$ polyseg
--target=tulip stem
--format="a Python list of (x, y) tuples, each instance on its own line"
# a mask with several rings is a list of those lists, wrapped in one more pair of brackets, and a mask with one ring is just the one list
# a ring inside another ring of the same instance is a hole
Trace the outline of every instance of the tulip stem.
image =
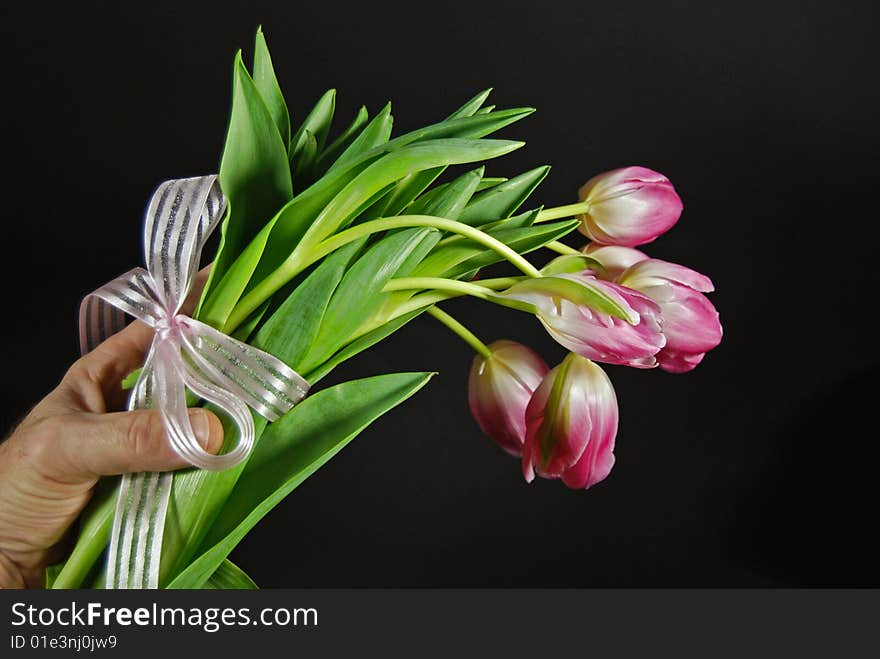
[(539, 212), (534, 222), (536, 223), (549, 221), (577, 215), (585, 213), (589, 210), (590, 203), (586, 201), (577, 203), (545, 209)]
[(579, 251), (559, 241), (553, 241), (546, 244), (545, 247), (561, 255), (571, 255), (582, 256), (583, 254)]
[(540, 271), (514, 249), (479, 229), (463, 223), (445, 218), (425, 215), (403, 215), (376, 219), (353, 226), (321, 241), (305, 257), (297, 258), (298, 248), (284, 264), (260, 282), (235, 305), (223, 328), (223, 332), (230, 333), (249, 317), (254, 311), (292, 278), (334, 251), (362, 237), (390, 230), (417, 227), (426, 227), (461, 235), (496, 252), (529, 277), (542, 277)]
[(452, 293), (456, 296), (466, 295), (532, 314), (536, 313), (535, 306), (526, 302), (500, 295), (490, 288), (472, 283), (458, 280), (434, 277), (408, 277), (392, 279), (383, 287), (383, 292), (389, 292), (407, 290), (422, 290), (443, 291)]
[(478, 353), (485, 357), (489, 357), (491, 354), (487, 346), (468, 329), (452, 316), (434, 305), (427, 309), (427, 313), (440, 322), (457, 335)]

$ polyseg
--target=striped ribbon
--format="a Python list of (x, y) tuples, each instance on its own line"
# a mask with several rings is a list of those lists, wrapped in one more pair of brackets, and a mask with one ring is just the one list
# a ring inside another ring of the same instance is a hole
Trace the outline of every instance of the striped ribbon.
[[(249, 407), (272, 422), (292, 408), (308, 391), (308, 383), (280, 360), (179, 312), (195, 280), (203, 245), (222, 217), (226, 204), (215, 175), (163, 182), (154, 192), (145, 215), (144, 251), (147, 268), (134, 268), (88, 295), (81, 304), (79, 321), (81, 352), (88, 352), (104, 339), (124, 328), (126, 313), (144, 322), (155, 330), (154, 339), (128, 401), (128, 410), (151, 408), (159, 409), (171, 447), (190, 464), (208, 470), (222, 470), (243, 462), (253, 447), (255, 430)], [(172, 481), (172, 472), (125, 474), (122, 479), (110, 542), (106, 581), (107, 588), (157, 588), (164, 526)], [(185, 397), (187, 388), (224, 411), (238, 427), (238, 442), (223, 455), (211, 455), (199, 445), (189, 421)]]

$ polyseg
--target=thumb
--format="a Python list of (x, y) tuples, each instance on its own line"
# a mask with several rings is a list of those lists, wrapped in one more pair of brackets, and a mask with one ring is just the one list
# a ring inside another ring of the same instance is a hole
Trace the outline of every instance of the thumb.
[[(133, 472), (150, 471), (166, 471), (190, 466), (171, 448), (159, 410), (135, 410), (127, 412), (96, 414), (79, 414), (66, 417), (60, 432), (56, 454), (57, 458), (54, 469), (63, 479), (89, 478)], [(215, 414), (200, 408), (188, 409), (189, 419), (197, 440), (209, 452), (216, 453), (223, 443), (223, 430), (221, 422)], [(46, 458), (51, 460), (51, 450)]]

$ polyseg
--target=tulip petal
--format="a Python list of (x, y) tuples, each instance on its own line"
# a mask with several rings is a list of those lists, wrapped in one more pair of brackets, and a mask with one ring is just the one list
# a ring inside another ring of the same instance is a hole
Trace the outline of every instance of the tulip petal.
[(538, 354), (525, 346), (512, 341), (501, 340), (488, 345), (491, 354), (487, 357), (478, 354), (474, 359), (469, 377), (468, 390), (469, 405), (473, 416), (483, 432), (511, 455), (520, 456), (525, 434), (525, 410), (533, 392), (550, 369)]
[(586, 183), (579, 191), (579, 199), (589, 202), (589, 210), (582, 217), (581, 232), (596, 242), (606, 245), (619, 245), (632, 247), (650, 242), (669, 229), (678, 221), (683, 207), (680, 199), (669, 180), (660, 173), (641, 167), (627, 167), (598, 175)]
[(586, 488), (606, 477), (614, 463), (613, 451), (618, 422), (618, 411), (616, 397), (609, 379), (601, 368), (589, 360), (572, 353), (558, 366), (550, 371), (536, 391), (526, 411), (527, 433), (523, 449), (522, 468), (526, 481), (531, 481), (536, 473), (547, 478), (561, 478), (571, 487)]
[(662, 289), (664, 298), (659, 301), (662, 312), (663, 332), (667, 339), (666, 348), (674, 352), (689, 353), (703, 353), (716, 347), (721, 341), (723, 333), (717, 310), (706, 296), (680, 284), (670, 282), (665, 286), (646, 289), (647, 295), (662, 294), (656, 289)]
[(657, 357), (661, 369), (670, 373), (678, 374), (690, 371), (700, 364), (706, 353), (688, 354), (679, 353), (664, 350), (659, 353)]
[(710, 278), (698, 272), (687, 267), (657, 259), (647, 259), (634, 264), (623, 273), (620, 278), (620, 283), (629, 287), (641, 290), (647, 287), (654, 286), (667, 281), (675, 282), (699, 292), (705, 293), (714, 291), (714, 286)]
[(621, 274), (628, 268), (634, 264), (649, 258), (644, 252), (633, 248), (614, 245), (603, 245), (596, 243), (588, 243), (581, 251), (586, 255), (596, 260), (602, 265), (610, 280), (618, 281)]

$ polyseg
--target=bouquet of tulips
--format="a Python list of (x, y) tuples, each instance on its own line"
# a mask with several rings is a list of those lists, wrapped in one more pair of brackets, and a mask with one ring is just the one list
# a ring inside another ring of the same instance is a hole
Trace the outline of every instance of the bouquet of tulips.
[[(704, 294), (712, 290), (710, 279), (685, 267), (651, 258), (634, 247), (650, 242), (677, 223), (683, 205), (668, 179), (649, 169), (631, 166), (595, 176), (580, 191), (580, 202), (555, 208), (522, 207), (550, 169), (541, 166), (509, 179), (488, 176), (484, 163), (521, 147), (524, 143), (487, 137), (534, 112), (531, 108), (498, 109), (484, 105), (489, 92), (482, 92), (439, 122), (393, 138), (390, 104), (371, 117), (365, 107), (331, 140), (336, 91), (327, 91), (294, 130), (262, 32), (258, 30), (252, 71), (247, 69), (239, 52), (234, 61), (231, 117), (219, 171), (219, 185), (228, 203), (220, 246), (193, 318), (280, 359), (314, 387), (332, 369), (389, 336), (419, 314), (427, 313), (472, 346), (476, 353), (469, 379), (470, 410), (483, 431), (509, 453), (521, 458), (524, 475), (560, 479), (571, 488), (588, 488), (609, 475), (619, 414), (613, 386), (598, 362), (681, 372), (693, 369), (722, 338), (718, 314)], [(428, 382), (432, 373), (394, 373), (343, 383), (314, 392), (274, 422), (253, 414), (257, 442), (245, 461), (221, 472), (191, 469), (174, 473), (161, 548), (160, 588), (254, 588), (253, 582), (227, 558), (235, 546), (263, 516), (377, 418), (410, 397)], [(533, 350), (508, 340), (487, 344), (441, 308), (443, 301), (465, 295), (536, 317), (570, 354), (552, 370)], [(117, 481), (108, 479), (81, 518), (78, 539), (69, 559), (47, 572), (50, 587), (103, 587), (103, 560), (113, 520)], [(492, 279), (477, 277), (482, 268), (505, 260), (517, 273)], [(580, 251), (558, 241), (577, 229), (592, 241)], [(551, 251), (540, 267), (523, 255)], [(234, 426), (225, 422), (228, 446), (234, 443)]]

